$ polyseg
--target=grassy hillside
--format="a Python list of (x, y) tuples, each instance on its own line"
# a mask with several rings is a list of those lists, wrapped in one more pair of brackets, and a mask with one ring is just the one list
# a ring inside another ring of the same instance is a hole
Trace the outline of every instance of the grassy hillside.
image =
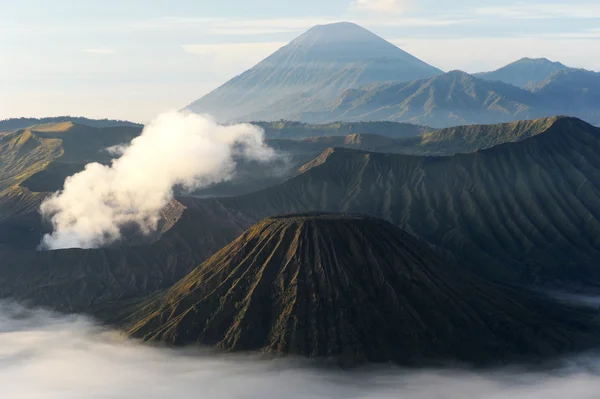
[(0, 137), (0, 244), (4, 243), (24, 247), (35, 247), (43, 234), (44, 229), (38, 213), (39, 205), (48, 193), (61, 189), (65, 178), (82, 170), (85, 164), (93, 161), (107, 163), (112, 157), (105, 149), (110, 146), (128, 142), (140, 133), (141, 129), (137, 127), (94, 128), (75, 124), (71, 122), (60, 123), (39, 125), (26, 129), (21, 129)]
[(527, 120), (495, 125), (465, 125), (442, 129), (411, 138), (397, 140), (395, 146), (391, 146), (392, 152), (423, 155), (449, 155), (472, 152), (493, 147), (501, 144), (520, 141), (547, 131), (560, 117), (552, 117), (533, 120)]
[(36, 125), (47, 124), (54, 124), (67, 122), (82, 125), (99, 128), (114, 127), (137, 127), (141, 129), (142, 125), (137, 123), (121, 120), (99, 119), (91, 119), (83, 117), (61, 116), (57, 117), (33, 118), (15, 118), (0, 120), (0, 132), (5, 131), (12, 131), (20, 129), (25, 129)]
[(281, 120), (273, 122), (252, 122), (252, 124), (259, 126), (264, 129), (266, 137), (272, 139), (292, 139), (297, 140), (316, 137), (327, 136), (343, 136), (353, 134), (375, 134), (393, 138), (399, 138), (415, 136), (432, 131), (433, 129), (423, 126), (414, 125), (406, 123), (401, 123), (381, 121), (375, 122), (337, 122), (325, 124), (310, 124), (299, 122)]

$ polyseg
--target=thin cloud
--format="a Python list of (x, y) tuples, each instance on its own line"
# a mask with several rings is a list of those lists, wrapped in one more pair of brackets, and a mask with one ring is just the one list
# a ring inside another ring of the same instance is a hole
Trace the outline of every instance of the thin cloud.
[(527, 19), (547, 19), (558, 18), (562, 19), (567, 18), (581, 19), (596, 18), (600, 18), (600, 6), (598, 3), (576, 4), (554, 4), (536, 3), (534, 4), (524, 4), (501, 6), (487, 6), (475, 8), (474, 14), (484, 16), (491, 16), (504, 18)]
[(86, 48), (88, 49), (83, 49), (81, 50), (83, 53), (101, 55), (106, 55), (115, 54), (116, 50), (113, 48)]
[(356, 23), (363, 26), (368, 27), (423, 27), (450, 26), (460, 24), (466, 24), (478, 21), (476, 18), (455, 18), (451, 17), (435, 18), (412, 17), (410, 18), (399, 18), (379, 19), (375, 20), (369, 19), (361, 20), (357, 20)]
[(421, 59), (444, 70), (460, 69), (470, 73), (493, 70), (524, 57), (540, 58), (542, 57), (558, 61), (570, 66), (596, 70), (600, 70), (600, 54), (588, 50), (592, 48), (598, 48), (600, 44), (600, 38), (560, 38), (552, 39), (528, 36), (500, 37), (436, 37), (423, 38), (407, 37), (390, 39), (390, 42)]
[(398, 14), (407, 12), (411, 8), (412, 4), (409, 0), (354, 0), (350, 6), (350, 10), (355, 11), (364, 11), (380, 13), (394, 13)]
[(150, 21), (138, 22), (131, 27), (136, 30), (189, 31), (201, 31), (215, 35), (254, 35), (280, 33), (303, 31), (313, 26), (338, 22), (339, 20), (328, 18), (310, 18), (306, 17), (292, 18), (256, 19), (232, 18), (200, 18), (170, 17)]
[(187, 44), (180, 46), (186, 53), (200, 55), (209, 55), (228, 58), (244, 55), (253, 55), (253, 58), (265, 57), (287, 44), (286, 42), (236, 42), (232, 43), (204, 44)]
[(590, 29), (577, 32), (568, 32), (548, 33), (532, 35), (530, 37), (542, 38), (545, 39), (600, 39), (600, 29)]

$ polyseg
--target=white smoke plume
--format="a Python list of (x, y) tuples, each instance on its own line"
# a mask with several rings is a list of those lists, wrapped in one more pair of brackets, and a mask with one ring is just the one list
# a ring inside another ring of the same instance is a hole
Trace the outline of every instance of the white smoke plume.
[(17, 306), (0, 303), (0, 375), (1, 397), (9, 399), (232, 399), (240, 398), (289, 399), (319, 398), (326, 399), (565, 399), (597, 399), (600, 391), (600, 360), (594, 354), (570, 359), (555, 367), (534, 371), (521, 368), (505, 368), (481, 371), (448, 368), (409, 370), (388, 366), (351, 370), (314, 368), (292, 359), (267, 360), (254, 355), (226, 356), (190, 349), (183, 351), (152, 347), (125, 339), (116, 333), (100, 329), (90, 320), (80, 316), (60, 316), (40, 310), (26, 310)]
[(191, 190), (233, 178), (235, 170), (234, 157), (240, 156), (250, 160), (269, 161), (275, 158), (275, 152), (264, 143), (264, 132), (258, 127), (249, 124), (221, 125), (209, 118), (189, 113), (171, 112), (159, 116), (143, 129), (142, 134), (125, 147), (111, 150), (122, 155), (109, 166), (96, 163), (87, 164), (83, 171), (66, 179), (63, 189), (45, 200), (41, 206), (41, 214), (52, 221), (53, 232), (43, 238), (42, 247), (48, 249), (71, 248), (92, 248), (104, 246), (118, 240), (123, 226), (137, 224), (143, 233), (150, 233), (156, 229), (160, 211), (173, 197), (173, 186), (181, 186)]

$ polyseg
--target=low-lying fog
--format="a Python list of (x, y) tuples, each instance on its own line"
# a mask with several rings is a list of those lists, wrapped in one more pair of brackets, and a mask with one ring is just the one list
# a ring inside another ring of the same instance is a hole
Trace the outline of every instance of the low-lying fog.
[(310, 368), (292, 360), (266, 360), (251, 356), (219, 356), (198, 352), (186, 352), (154, 348), (123, 339), (117, 333), (104, 331), (88, 319), (78, 316), (61, 316), (40, 310), (26, 310), (16, 305), (0, 304), (0, 386), (2, 398), (70, 399), (103, 398), (212, 398), (368, 398), (445, 399), (462, 398), (561, 399), (567, 397), (571, 399), (598, 398), (600, 391), (600, 360), (596, 355), (565, 360), (561, 366), (549, 371), (525, 371), (521, 369), (506, 369), (484, 372), (444, 369), (408, 371), (390, 366), (347, 372)]

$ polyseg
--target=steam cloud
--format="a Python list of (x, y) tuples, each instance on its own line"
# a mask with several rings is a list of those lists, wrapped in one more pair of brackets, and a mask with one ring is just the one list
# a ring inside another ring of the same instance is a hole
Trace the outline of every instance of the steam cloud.
[(252, 355), (240, 356), (224, 356), (189, 350), (185, 352), (151, 347), (127, 340), (115, 333), (98, 328), (91, 320), (78, 316), (60, 316), (41, 310), (30, 310), (0, 302), (0, 384), (3, 398), (18, 399), (126, 399), (190, 398), (199, 399), (260, 398), (269, 399), (287, 398), (396, 399), (563, 399), (596, 399), (600, 390), (600, 362), (597, 357), (591, 356), (574, 359), (555, 369), (537, 372), (520, 369), (506, 369), (482, 372), (448, 369), (409, 371), (389, 366), (352, 371), (314, 369), (291, 359), (265, 360)]
[(121, 155), (109, 166), (96, 163), (87, 164), (83, 171), (66, 179), (63, 190), (56, 193), (44, 201), (41, 206), (41, 214), (52, 221), (53, 232), (43, 238), (42, 246), (49, 249), (70, 248), (74, 247), (93, 248), (109, 244), (121, 238), (121, 229), (128, 225), (137, 225), (143, 233), (150, 233), (156, 229), (161, 209), (172, 199), (174, 186), (182, 186), (189, 190), (205, 187), (211, 184), (231, 179), (235, 171), (235, 157), (243, 157), (250, 160), (269, 161), (275, 158), (275, 152), (264, 144), (262, 129), (249, 124), (221, 125), (206, 117), (187, 113), (171, 112), (159, 116), (144, 129), (141, 135), (133, 140), (130, 145), (120, 148), (110, 147), (109, 152)]

